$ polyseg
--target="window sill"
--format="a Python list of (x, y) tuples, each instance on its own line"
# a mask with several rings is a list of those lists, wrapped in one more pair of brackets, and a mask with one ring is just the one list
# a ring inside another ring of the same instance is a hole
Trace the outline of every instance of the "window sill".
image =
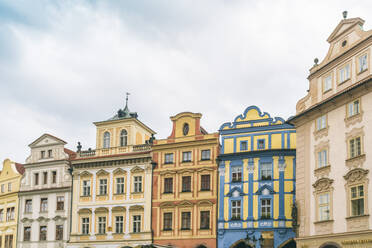
[(363, 74), (364, 72), (368, 71), (368, 68), (365, 69), (359, 72), (357, 72), (357, 75)]
[(348, 127), (362, 121), (363, 117), (363, 111), (360, 111), (360, 112), (351, 116), (344, 117), (346, 118), (344, 120), (346, 127)]
[(189, 160), (184, 160), (186, 161), (181, 161), (181, 163), (191, 163), (193, 161)]
[(328, 89), (322, 92), (324, 94), (326, 94), (332, 91), (332, 88), (331, 88), (329, 89)]
[(117, 196), (122, 195), (124, 196), (125, 195), (124, 191), (123, 193), (114, 193), (113, 195)]
[(235, 180), (231, 181), (231, 183), (241, 183), (243, 181), (241, 180)]
[(350, 158), (346, 159), (345, 162), (351, 162), (355, 160), (363, 159), (366, 155), (364, 154), (363, 154)]
[(230, 221), (242, 221), (242, 219), (240, 218), (231, 218)]
[(173, 194), (173, 192), (163, 192), (163, 194)]
[(206, 192), (211, 191), (211, 189), (201, 189), (200, 192)]
[(351, 216), (347, 217), (344, 219), (349, 220), (361, 218), (369, 218), (370, 215), (368, 214), (363, 214), (365, 215)]
[(351, 80), (351, 78), (349, 78), (343, 81), (338, 83), (338, 87), (339, 86), (346, 83), (347, 82)]
[(86, 197), (84, 198), (91, 197), (91, 195), (90, 195), (82, 195), (79, 197)]
[(184, 231), (191, 231), (191, 228), (182, 228), (179, 230)]
[(179, 193), (191, 193), (193, 191), (189, 190), (184, 190), (186, 191), (182, 191)]
[(108, 234), (104, 233), (97, 233), (94, 235), (99, 236), (104, 236)]
[(334, 222), (335, 221), (331, 219), (327, 220), (322, 220), (314, 222), (314, 224), (330, 223)]
[(164, 165), (167, 165), (174, 164), (174, 162), (165, 162)]
[(64, 212), (66, 210), (62, 209), (57, 209), (56, 212)]
[(205, 227), (207, 228), (201, 228), (198, 230), (210, 230), (210, 227)]
[(108, 196), (108, 194), (97, 194), (97, 197), (104, 196)]
[(144, 192), (142, 191), (140, 192), (131, 192), (131, 194), (142, 194)]
[(199, 161), (211, 161), (210, 157), (209, 159), (202, 159)]
[(171, 229), (164, 229), (161, 231), (165, 232), (169, 232), (173, 230)]
[(319, 168), (314, 169), (314, 174), (317, 176), (321, 176), (319, 175), (326, 173), (324, 174), (329, 174), (331, 167), (329, 164), (328, 165), (321, 167), (317, 167)]

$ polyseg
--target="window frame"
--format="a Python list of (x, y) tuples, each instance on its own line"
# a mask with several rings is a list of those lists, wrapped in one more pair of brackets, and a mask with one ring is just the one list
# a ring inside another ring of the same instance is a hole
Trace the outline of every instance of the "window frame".
[[(350, 211), (349, 216), (352, 217), (364, 216), (366, 213), (366, 202), (365, 185), (363, 184), (354, 184), (356, 185), (351, 185), (349, 188), (349, 195), (350, 207)], [(358, 201), (362, 200), (361, 206), (359, 207), (362, 207), (362, 211), (358, 214), (354, 214), (353, 212), (354, 210), (353, 206), (353, 202), (360, 202)], [(356, 193), (359, 193), (359, 195), (354, 197), (352, 192), (354, 188), (356, 189)], [(362, 187), (362, 197), (360, 194), (360, 187)]]
[[(260, 162), (259, 165), (259, 170), (260, 180), (264, 181), (268, 181), (273, 180), (273, 162)], [(267, 167), (269, 168), (264, 168)]]
[[(125, 194), (125, 180), (124, 176), (120, 177), (116, 177), (115, 182), (116, 180), (116, 194)], [(119, 181), (120, 179), (120, 183)]]
[(142, 193), (143, 191), (143, 183), (142, 176), (133, 176), (133, 187), (134, 193)]
[(173, 164), (174, 162), (174, 153), (165, 153), (164, 156), (164, 164)]
[(181, 214), (181, 230), (191, 230), (191, 212), (189, 211), (182, 211)]
[(240, 151), (247, 151), (248, 149), (248, 141), (244, 140), (246, 141), (240, 141)]
[(231, 182), (235, 183), (242, 182), (242, 176), (243, 178), (242, 172), (243, 174), (242, 166), (232, 166), (231, 169)]
[[(348, 155), (349, 159), (357, 158), (358, 157), (364, 154), (363, 148), (363, 144), (362, 135), (358, 135), (348, 139), (347, 143), (348, 147)], [(358, 143), (358, 138), (359, 140), (359, 146)]]
[[(210, 228), (210, 210), (201, 210), (200, 213), (200, 229), (203, 230), (209, 230)], [(205, 215), (207, 216), (204, 216)]]
[(111, 133), (109, 131), (105, 131), (103, 134), (103, 149), (109, 149), (111, 146)]
[[(272, 219), (272, 199), (270, 198), (261, 198), (260, 201), (260, 219)], [(265, 200), (269, 204), (263, 204)]]
[[(26, 242), (31, 241), (31, 233), (32, 229), (31, 226), (24, 226), (23, 231), (23, 241)], [(27, 233), (26, 231), (27, 228)]]
[(324, 148), (325, 149), (322, 149), (318, 151), (317, 152), (317, 168), (323, 168), (329, 165), (328, 158), (329, 160), (328, 149)]
[(115, 216), (115, 233), (120, 234), (124, 233), (124, 216)]
[(47, 198), (43, 197), (45, 198), (40, 198), (40, 212), (48, 212), (48, 198)]
[(83, 192), (82, 196), (87, 197), (91, 196), (91, 180), (83, 180), (83, 186), (82, 184), (83, 189), (82, 192)]
[(120, 146), (123, 147), (128, 145), (128, 131), (126, 129), (122, 129), (120, 133)]
[[(200, 191), (210, 191), (211, 189), (211, 175), (209, 174), (203, 174), (201, 175), (200, 176)], [(208, 179), (209, 180), (205, 181), (207, 179), (204, 179), (204, 183), (203, 180), (203, 178), (204, 178), (208, 177)]]
[[(58, 196), (57, 194), (56, 199), (56, 211), (62, 211), (66, 210), (64, 208), (65, 197), (63, 196)], [(61, 200), (62, 198), (62, 202)]]
[[(326, 192), (322, 192), (317, 194), (317, 220), (320, 221), (327, 221), (331, 220), (331, 192), (327, 191)], [(322, 196), (326, 196), (325, 195), (327, 196), (327, 202), (322, 202), (321, 200)], [(323, 218), (323, 212), (325, 208), (325, 211), (328, 211), (327, 215), (327, 218)]]
[(47, 226), (40, 226), (39, 229), (39, 241), (47, 241)]
[[(55, 239), (58, 240), (63, 240), (64, 232), (64, 225), (58, 224), (56, 224), (56, 234)], [(63, 228), (60, 228), (61, 227)]]
[(108, 179), (106, 178), (100, 178), (99, 181), (99, 194), (100, 196), (104, 196), (107, 195), (108, 191), (107, 188), (108, 190)]
[(165, 194), (169, 194), (173, 193), (174, 189), (173, 191), (173, 177), (165, 177), (163, 182), (164, 188), (163, 193)]
[(81, 231), (82, 235), (88, 235), (90, 232), (90, 218), (88, 217), (82, 217), (81, 220)]
[(98, 230), (98, 234), (101, 235), (106, 234), (107, 220), (106, 216), (98, 216), (97, 224)]
[(133, 233), (140, 233), (141, 231), (141, 226), (142, 220), (141, 215), (133, 215)]
[(163, 231), (169, 231), (173, 230), (173, 213), (171, 212), (164, 212), (163, 215)]
[[(324, 76), (323, 75), (322, 82), (322, 93), (324, 94), (332, 90), (333, 88), (333, 72), (331, 72), (329, 73)], [(330, 88), (326, 87), (327, 85), (327, 80), (330, 79)]]
[[(360, 74), (366, 71), (368, 71), (369, 67), (369, 51), (366, 51), (362, 53), (357, 56), (356, 61), (357, 66), (356, 71), (357, 69), (357, 74)], [(366, 68), (363, 69), (361, 66), (361, 61), (360, 59), (365, 56), (366, 58)]]
[(242, 213), (241, 204), (241, 200), (231, 200), (231, 220), (241, 220), (241, 211)]
[(201, 159), (202, 161), (206, 161), (211, 160), (211, 150), (209, 149), (205, 149), (201, 150)]
[[(352, 75), (352, 68), (351, 61), (349, 61), (338, 67), (337, 72), (338, 85), (340, 85), (346, 82), (351, 79)], [(346, 70), (345, 71), (346, 67), (348, 67), (348, 70)], [(343, 74), (342, 72), (344, 69), (344, 72)], [(341, 78), (344, 77), (346, 78)]]
[[(188, 175), (189, 176), (183, 176), (181, 177), (182, 185), (182, 191), (180, 192), (191, 192), (192, 186), (191, 186), (192, 184), (191, 179), (192, 177)], [(187, 180), (185, 183), (185, 179), (187, 178)]]
[(346, 118), (351, 118), (360, 114), (361, 114), (361, 102), (360, 98), (358, 98), (346, 104), (346, 109), (347, 115), (346, 113)]
[(192, 152), (190, 151), (186, 151), (182, 152), (182, 162), (192, 162)]

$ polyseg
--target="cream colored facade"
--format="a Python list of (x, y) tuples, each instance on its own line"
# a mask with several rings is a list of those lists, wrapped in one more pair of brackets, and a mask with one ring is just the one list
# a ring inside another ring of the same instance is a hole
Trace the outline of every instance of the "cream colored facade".
[(13, 162), (7, 159), (3, 163), (3, 168), (0, 174), (0, 247), (11, 248), (16, 248), (17, 233), (18, 207), (19, 202), (18, 199), (18, 194), (20, 185), (20, 181), (23, 173), (23, 165), (19, 164)]
[(151, 205), (152, 169), (151, 148), (149, 141), (154, 132), (137, 119), (137, 113), (130, 113), (126, 105), (125, 110), (120, 110), (117, 115), (106, 121), (93, 123), (97, 126), (97, 146), (95, 150), (82, 151), (80, 146), (77, 157), (72, 163), (73, 171), (72, 223), (69, 247), (118, 247), (143, 245), (151, 243)]
[(304, 248), (324, 247), (328, 248), (337, 247), (372, 247), (372, 184), (371, 180), (372, 158), (372, 105), (372, 84), (371, 67), (372, 31), (366, 31), (362, 29), (364, 20), (356, 18), (342, 20), (327, 40), (330, 44), (328, 53), (320, 64), (316, 64), (310, 69), (308, 94), (298, 102), (296, 116), (289, 121), (296, 126), (297, 135), (296, 194), (298, 210), (298, 230), (297, 247)]

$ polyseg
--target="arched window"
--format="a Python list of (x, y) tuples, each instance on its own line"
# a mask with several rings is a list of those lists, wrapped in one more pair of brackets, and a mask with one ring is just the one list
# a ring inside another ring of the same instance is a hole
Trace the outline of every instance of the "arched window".
[(110, 146), (110, 133), (106, 131), (104, 134), (103, 139), (103, 148), (109, 148)]
[(124, 128), (121, 132), (120, 137), (120, 146), (127, 146), (127, 132)]

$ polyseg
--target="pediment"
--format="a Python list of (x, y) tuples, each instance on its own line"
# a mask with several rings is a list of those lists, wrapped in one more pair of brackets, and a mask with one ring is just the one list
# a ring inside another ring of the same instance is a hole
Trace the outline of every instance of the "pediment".
[(182, 207), (186, 207), (193, 206), (193, 203), (189, 201), (185, 200), (186, 201), (183, 201), (179, 203), (178, 202), (178, 206)]
[(259, 195), (267, 195), (274, 194), (275, 192), (271, 186), (266, 184), (262, 186), (257, 190), (256, 194)]
[(349, 171), (344, 177), (344, 179), (350, 183), (359, 182), (361, 182), (365, 180), (369, 172), (370, 171), (362, 168), (356, 168), (354, 169)]
[(98, 176), (102, 176), (107, 175), (110, 173), (102, 169), (100, 169), (96, 174)]
[(44, 134), (30, 144), (29, 145), (30, 148), (41, 147), (39, 146), (57, 145), (64, 145), (68, 143), (65, 141), (52, 135), (48, 134)]
[(140, 168), (139, 166), (135, 166), (135, 167), (131, 169), (131, 173), (139, 173), (144, 172), (144, 169)]
[(23, 223), (31, 223), (35, 220), (29, 218), (25, 217), (26, 218), (22, 218), (21, 221)]
[(331, 43), (336, 39), (347, 32), (348, 31), (353, 28), (359, 28), (359, 26), (363, 26), (364, 22), (364, 20), (360, 18), (351, 18), (349, 19), (345, 19), (340, 22), (336, 27), (327, 40), (330, 44)]
[(176, 206), (174, 202), (164, 202), (160, 204), (160, 208), (172, 208)]
[(313, 185), (314, 189), (317, 191), (323, 191), (328, 190), (330, 189), (332, 184), (334, 181), (333, 179), (325, 178), (321, 178), (317, 180)]
[(114, 170), (113, 173), (114, 174), (124, 174), (127, 172), (121, 168), (118, 168)]
[(36, 219), (38, 222), (45, 222), (49, 221), (49, 218), (48, 218), (41, 216)]
[(92, 173), (91, 173), (87, 171), (84, 171), (80, 173), (80, 177), (87, 177), (92, 176)]
[(238, 187), (235, 187), (231, 189), (227, 194), (228, 197), (236, 197), (243, 196), (244, 194), (243, 190), (242, 189)]
[(52, 219), (55, 221), (63, 221), (67, 219), (66, 217), (57, 215), (58, 216), (56, 216)]
[(202, 200), (198, 202), (199, 207), (201, 205), (210, 206), (214, 204), (210, 201), (208, 200), (207, 200)]
[(131, 211), (140, 210), (144, 210), (144, 207), (140, 205), (132, 205), (134, 206), (130, 206), (129, 209)]

